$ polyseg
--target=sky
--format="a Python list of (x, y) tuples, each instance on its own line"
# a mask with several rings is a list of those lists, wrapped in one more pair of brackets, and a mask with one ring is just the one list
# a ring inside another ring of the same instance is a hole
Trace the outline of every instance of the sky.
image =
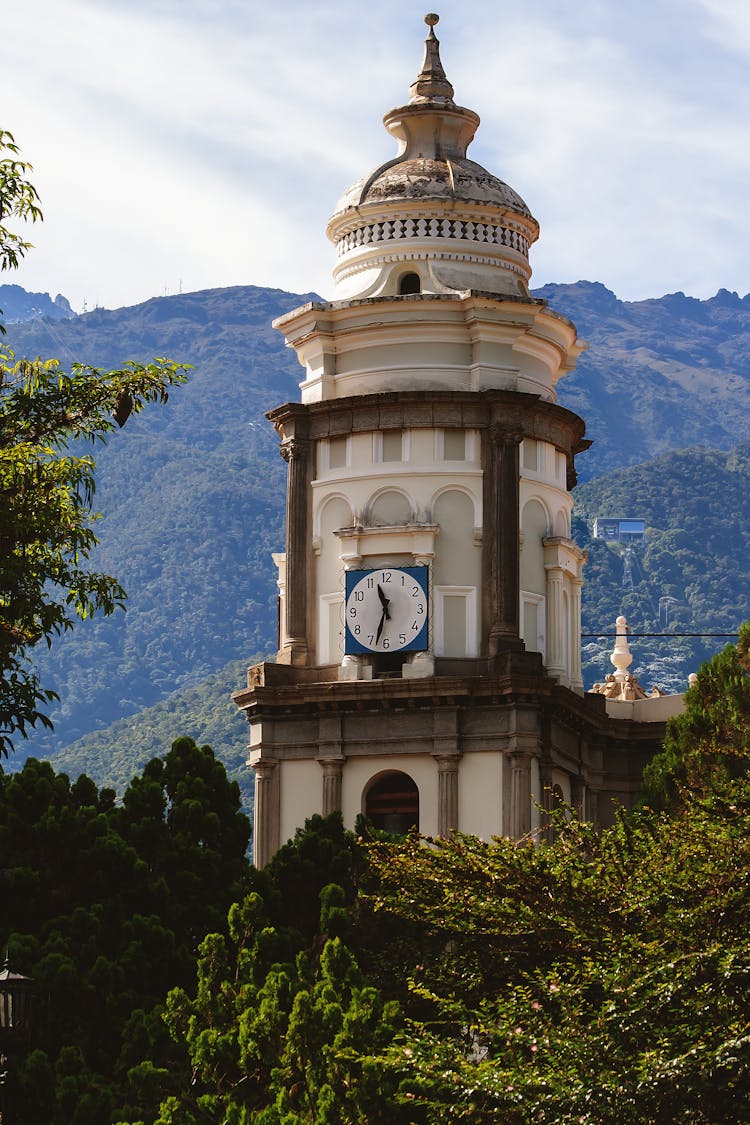
[[(42, 200), (45, 221), (23, 232), (34, 244), (20, 270), (0, 278), (36, 291), (64, 294), (76, 310), (137, 304), (153, 296), (247, 283), (330, 297), (334, 255), (324, 228), (346, 186), (395, 153), (395, 143), (382, 126), (383, 113), (406, 102), (423, 54), (425, 0), (275, 0), (36, 0), (4, 5), (0, 126), (15, 134)], [(623, 299), (634, 300), (680, 291), (703, 299), (722, 289), (750, 291), (750, 9), (749, 0), (549, 0), (521, 5), (503, 0), (435, 0), (443, 63), (459, 104), (476, 110), (483, 121), (468, 154), (518, 191), (541, 224), (540, 241), (532, 248), (533, 284), (601, 281)]]

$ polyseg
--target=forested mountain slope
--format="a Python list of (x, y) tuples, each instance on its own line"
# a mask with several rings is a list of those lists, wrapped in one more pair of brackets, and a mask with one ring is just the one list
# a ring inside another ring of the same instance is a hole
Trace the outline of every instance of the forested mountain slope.
[[(584, 570), (583, 633), (611, 631), (617, 614), (624, 613), (633, 632), (735, 633), (742, 622), (750, 618), (750, 585), (747, 574), (747, 560), (750, 555), (750, 443), (746, 442), (727, 452), (694, 448), (665, 454), (649, 462), (607, 475), (578, 487), (573, 535), (589, 556)], [(632, 669), (646, 687), (657, 684), (664, 690), (685, 691), (689, 673), (697, 670), (702, 662), (732, 639), (705, 637), (633, 639), (631, 646), (634, 656)], [(633, 517), (645, 520), (646, 532), (644, 546), (627, 550), (591, 537), (595, 517)], [(588, 683), (612, 670), (608, 660), (612, 640), (584, 640), (585, 671)]]
[(195, 683), (232, 660), (274, 647), (276, 626), (275, 582), (269, 555), (282, 546), (285, 467), (264, 411), (297, 395), (299, 363), (277, 338), (270, 321), (308, 297), (245, 287), (154, 300), (131, 309), (95, 312), (64, 323), (43, 322), (9, 327), (8, 340), (18, 354), (55, 354), (66, 364), (76, 359), (112, 368), (127, 359), (166, 354), (194, 364), (191, 382), (175, 391), (167, 405), (131, 419), (106, 447), (96, 448), (98, 490), (95, 504), (106, 516), (98, 526), (101, 542), (94, 564), (119, 578), (130, 595), (127, 614), (85, 622), (37, 657), (44, 678), (62, 697), (54, 712), (55, 734), (32, 737), (26, 749), (37, 756), (48, 757), (60, 746), (153, 704), (182, 685)]
[[(79, 738), (154, 705), (182, 687), (197, 684), (232, 661), (276, 648), (275, 574), (269, 555), (282, 547), (285, 467), (264, 411), (298, 396), (299, 366), (270, 320), (311, 297), (247, 286), (154, 299), (134, 308), (97, 311), (65, 321), (42, 320), (10, 326), (8, 341), (17, 353), (89, 362), (109, 367), (162, 354), (195, 365), (191, 383), (175, 391), (168, 405), (132, 419), (107, 447), (97, 450), (101, 545), (97, 564), (119, 577), (130, 594), (127, 614), (83, 624), (38, 658), (44, 678), (61, 693), (54, 735), (34, 736), (25, 749), (44, 758)], [(599, 284), (583, 282), (540, 289), (552, 306), (573, 319), (590, 346), (577, 371), (560, 382), (560, 402), (584, 416), (594, 447), (579, 458), (580, 480), (698, 442), (727, 450), (750, 434), (750, 299), (722, 292), (705, 303), (678, 295), (625, 304)], [(617, 612), (638, 615), (623, 595), (622, 560), (598, 544), (587, 568), (584, 607), (587, 631), (611, 630)], [(592, 515), (639, 515), (669, 491), (658, 474), (672, 470), (671, 462), (624, 486), (617, 513), (610, 510), (615, 496), (578, 490), (582, 512)], [(740, 527), (707, 537), (691, 527), (688, 534), (694, 569), (733, 567), (745, 548)], [(694, 616), (703, 598), (703, 620), (717, 626), (711, 581), (686, 576), (687, 603)], [(719, 463), (711, 459), (686, 479), (681, 489), (691, 504)], [(686, 651), (677, 676), (657, 666), (661, 686), (681, 687), (698, 654)], [(684, 525), (676, 495), (673, 523), (650, 521), (665, 535)], [(682, 578), (662, 582), (661, 573), (653, 589), (681, 588)], [(695, 520), (712, 517), (704, 502), (696, 507)], [(602, 664), (589, 669), (592, 679), (608, 669)]]
[(622, 302), (600, 283), (580, 282), (573, 285), (548, 285), (537, 291), (555, 309), (570, 317), (589, 346), (574, 371), (559, 383), (560, 403), (584, 417), (588, 436), (595, 441), (591, 451), (578, 459), (580, 479), (587, 479), (622, 466), (643, 462), (663, 452), (697, 445), (726, 450), (750, 436), (750, 298), (722, 290), (705, 302), (678, 293), (636, 302)]

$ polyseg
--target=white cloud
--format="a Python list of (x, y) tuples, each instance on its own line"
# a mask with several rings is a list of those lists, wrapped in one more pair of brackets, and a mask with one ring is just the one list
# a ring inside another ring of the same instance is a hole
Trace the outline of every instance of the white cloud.
[[(33, 163), (47, 221), (30, 233), (37, 246), (16, 278), (22, 285), (64, 293), (75, 303), (128, 304), (168, 290), (247, 283), (326, 292), (334, 258), (323, 231), (333, 205), (348, 183), (395, 151), (381, 124), (382, 113), (404, 99), (421, 60), (424, 4), (387, 0), (373, 7), (332, 0), (315, 5), (289, 0), (270, 6), (257, 0), (39, 0), (4, 13), (5, 63), (0, 81), (4, 119)], [(596, 278), (628, 298), (680, 288), (703, 297), (722, 287), (750, 290), (746, 260), (750, 89), (744, 57), (750, 47), (750, 6), (739, 0), (550, 0), (543, 9), (500, 6), (493, 0), (443, 0), (439, 29), (443, 58), (458, 101), (478, 110), (483, 122), (471, 154), (517, 188), (543, 224), (534, 259), (536, 281)]]

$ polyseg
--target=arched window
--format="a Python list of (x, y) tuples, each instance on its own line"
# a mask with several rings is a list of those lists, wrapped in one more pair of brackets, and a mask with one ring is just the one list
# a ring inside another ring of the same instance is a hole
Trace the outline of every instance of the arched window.
[(415, 272), (408, 272), (401, 276), (399, 283), (399, 295), (408, 295), (421, 293), (421, 280), (419, 274)]
[(365, 813), (375, 828), (397, 834), (406, 834), (411, 828), (419, 829), (419, 790), (410, 776), (402, 772), (393, 771), (380, 776), (367, 791), (365, 801)]

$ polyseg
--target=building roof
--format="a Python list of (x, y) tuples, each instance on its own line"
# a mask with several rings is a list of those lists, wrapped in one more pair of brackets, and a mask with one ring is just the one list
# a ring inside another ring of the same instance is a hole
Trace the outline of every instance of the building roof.
[(334, 219), (350, 208), (358, 208), (368, 203), (405, 200), (455, 200), (496, 206), (536, 223), (524, 200), (506, 183), (466, 156), (467, 149), (481, 120), (474, 111), (457, 105), (453, 99), (453, 87), (447, 78), (440, 59), (439, 42), (433, 31), (439, 17), (431, 12), (424, 18), (429, 28), (421, 70), (410, 88), (409, 102), (388, 112), (384, 118), (385, 127), (398, 140), (400, 149), (398, 155), (357, 180), (344, 194), (335, 208)]

